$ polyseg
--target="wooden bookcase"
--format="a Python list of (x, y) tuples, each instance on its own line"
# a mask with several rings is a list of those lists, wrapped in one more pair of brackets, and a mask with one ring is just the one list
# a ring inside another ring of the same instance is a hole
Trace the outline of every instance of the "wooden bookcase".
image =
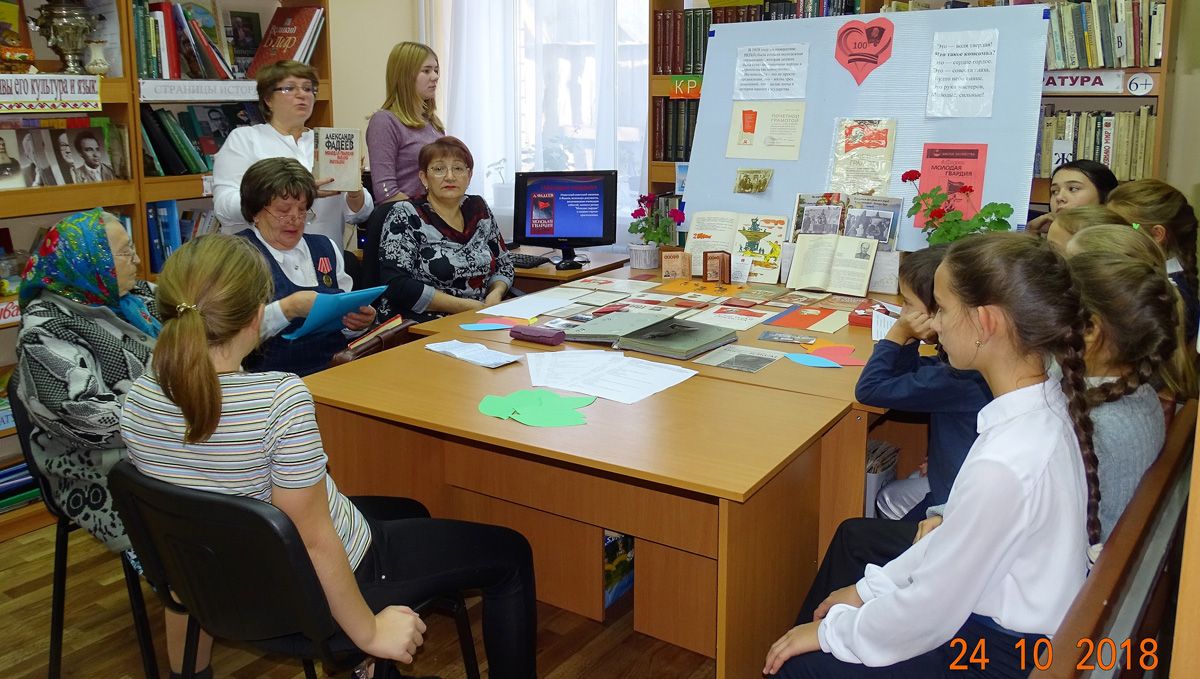
[[(117, 0), (115, 16), (106, 14), (106, 20), (119, 22), (119, 51), (123, 76), (101, 78), (101, 115), (127, 128), (130, 178), (116, 181), (0, 191), (0, 227), (13, 226), (14, 247), (27, 247), (38, 226), (50, 226), (62, 215), (99, 206), (131, 218), (134, 244), (141, 260), (140, 275), (151, 280), (146, 213), (147, 203), (162, 200), (206, 200), (203, 175), (146, 177), (143, 165), (143, 146), (140, 132), (142, 88), (137, 76), (132, 2)], [(261, 26), (265, 30), (274, 7), (317, 6), (324, 8), (325, 22), (310, 62), (321, 77), (318, 99), (309, 126), (332, 126), (332, 74), (330, 0), (230, 0), (222, 3), (222, 10), (257, 11), (266, 15)], [(6, 525), (17, 519), (26, 530), (52, 523), (51, 518), (39, 504), (0, 514), (0, 538)], [(0, 365), (12, 364), (15, 359), (15, 344), (19, 323), (0, 324)], [(20, 461), (20, 451), (12, 430), (0, 431), (0, 469)], [(34, 62), (42, 73), (54, 73), (62, 68), (57, 58)], [(145, 102), (155, 106), (182, 103), (224, 103), (231, 100), (214, 100), (207, 102), (186, 102), (156, 98)], [(15, 113), (14, 117), (38, 117), (32, 113)]]
[[(1153, 79), (1154, 85), (1147, 95), (1116, 94), (1068, 95), (1045, 95), (1043, 99), (1064, 108), (1083, 110), (1110, 108), (1116, 110), (1136, 110), (1137, 106), (1148, 103), (1153, 105), (1157, 116), (1150, 176), (1161, 177), (1165, 175), (1167, 151), (1169, 147), (1171, 84), (1173, 77), (1179, 26), (1180, 3), (1184, 0), (1167, 0), (1164, 28), (1163, 57), (1160, 67), (1113, 69), (1124, 71), (1126, 78), (1136, 73), (1145, 73)], [(648, 18), (650, 48), (648, 66), (650, 70), (648, 94), (647, 158), (652, 158), (654, 127), (654, 98), (670, 96), (671, 75), (653, 75), (655, 49), (654, 14), (656, 10), (678, 10), (687, 7), (706, 5), (680, 0), (651, 0)], [(675, 163), (649, 160), (647, 166), (647, 182), (649, 193), (672, 192), (675, 179)], [(1050, 179), (1033, 179), (1031, 204), (1048, 204)], [(878, 12), (885, 0), (863, 0), (864, 13)]]

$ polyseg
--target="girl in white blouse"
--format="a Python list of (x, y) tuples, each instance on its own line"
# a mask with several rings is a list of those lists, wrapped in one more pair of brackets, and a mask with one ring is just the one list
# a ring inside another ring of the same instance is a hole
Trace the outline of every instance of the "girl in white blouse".
[[(1087, 315), (1068, 264), (1048, 243), (1010, 232), (970, 237), (953, 245), (935, 276), (934, 294), (939, 308), (933, 324), (953, 367), (980, 371), (996, 398), (979, 412), (978, 436), (952, 487), (942, 526), (884, 567), (870, 566), (859, 583), (835, 592), (816, 610), (817, 621), (793, 628), (770, 648), (763, 672), (784, 677), (1003, 677), (1027, 676), (1033, 666), (1034, 641), (1055, 631), (1088, 573), (1088, 544), (1099, 541), (1099, 488), (1084, 374), (1083, 355)], [(1049, 380), (1046, 367), (1052, 357), (1062, 366), (1062, 381)], [(970, 662), (977, 648), (986, 654), (988, 663)]]

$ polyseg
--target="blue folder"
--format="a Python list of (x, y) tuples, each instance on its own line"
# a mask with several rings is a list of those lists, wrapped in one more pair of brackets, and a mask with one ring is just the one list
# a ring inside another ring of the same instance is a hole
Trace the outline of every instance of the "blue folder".
[(318, 332), (342, 327), (342, 318), (345, 314), (358, 311), (360, 307), (372, 304), (386, 289), (385, 285), (366, 289), (336, 294), (318, 294), (304, 323), (299, 329), (283, 335), (283, 339), (292, 340), (297, 339), (314, 332)]

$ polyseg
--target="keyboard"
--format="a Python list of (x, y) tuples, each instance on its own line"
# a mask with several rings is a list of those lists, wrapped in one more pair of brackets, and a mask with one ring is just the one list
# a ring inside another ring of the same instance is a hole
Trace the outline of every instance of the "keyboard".
[(523, 253), (511, 252), (510, 254), (514, 267), (521, 269), (531, 269), (550, 262), (551, 260), (545, 256), (525, 254)]

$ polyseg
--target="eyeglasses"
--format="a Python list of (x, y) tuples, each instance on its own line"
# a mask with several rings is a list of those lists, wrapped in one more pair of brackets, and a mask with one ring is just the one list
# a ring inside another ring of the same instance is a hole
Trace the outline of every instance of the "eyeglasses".
[(264, 210), (272, 216), (278, 221), (296, 223), (300, 222), (309, 223), (316, 219), (316, 212), (310, 209), (303, 212), (295, 211), (288, 213), (278, 213), (272, 210), (264, 208)]
[(286, 85), (284, 86), (272, 88), (272, 91), (281, 93), (290, 96), (296, 95), (301, 92), (305, 94), (310, 94), (316, 96), (318, 92), (318, 87), (313, 85), (302, 85), (298, 86), (294, 85)]
[(437, 178), (442, 178), (452, 173), (457, 176), (465, 176), (471, 169), (462, 164), (457, 164), (449, 167), (440, 165), (431, 166), (428, 171), (429, 174)]
[(113, 258), (120, 257), (134, 263), (140, 261), (136, 252), (131, 245), (119, 251), (113, 252)]

